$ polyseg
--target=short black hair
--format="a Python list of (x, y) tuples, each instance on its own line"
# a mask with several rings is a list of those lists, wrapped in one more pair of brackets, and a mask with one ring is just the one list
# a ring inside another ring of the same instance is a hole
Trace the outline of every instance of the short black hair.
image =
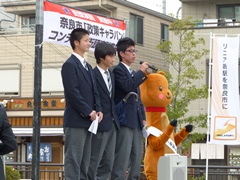
[(111, 56), (116, 55), (116, 50), (113, 45), (112, 45), (109, 43), (103, 41), (98, 43), (97, 44), (95, 47), (95, 49), (94, 54), (96, 59), (96, 63), (99, 64), (100, 62), (100, 58), (105, 59), (105, 58), (107, 55)]
[(124, 38), (119, 39), (116, 45), (117, 46), (117, 50), (118, 56), (120, 61), (122, 61), (122, 56), (121, 58), (120, 53), (121, 51), (124, 52), (126, 51), (128, 47), (132, 46), (136, 46), (135, 45), (134, 39), (133, 41), (132, 39), (128, 37), (124, 37)]
[(71, 32), (70, 36), (69, 40), (70, 38), (70, 43), (73, 50), (75, 49), (75, 45), (74, 42), (75, 40), (79, 41), (83, 38), (82, 37), (86, 35), (86, 34), (89, 35), (89, 32), (85, 29), (81, 28), (77, 28), (75, 29)]

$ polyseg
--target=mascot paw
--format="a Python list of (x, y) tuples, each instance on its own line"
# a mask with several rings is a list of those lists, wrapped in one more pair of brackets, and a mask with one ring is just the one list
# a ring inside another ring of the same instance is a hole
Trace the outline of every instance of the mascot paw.
[(193, 128), (193, 125), (189, 124), (185, 126), (187, 132), (191, 132)]
[(169, 123), (174, 127), (176, 127), (177, 123), (177, 120), (173, 120)]

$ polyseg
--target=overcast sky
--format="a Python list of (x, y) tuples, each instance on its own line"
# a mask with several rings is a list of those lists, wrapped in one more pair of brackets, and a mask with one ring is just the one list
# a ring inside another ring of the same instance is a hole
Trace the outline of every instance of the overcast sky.
[[(151, 9), (161, 13), (163, 13), (163, 8), (162, 10), (163, 4), (162, 0), (127, 0), (129, 1), (140, 5)], [(175, 15), (174, 16), (175, 18), (178, 10), (181, 6), (181, 2), (178, 0), (166, 0), (166, 14), (169, 15), (170, 13)], [(180, 10), (179, 16), (181, 15), (181, 11)]]

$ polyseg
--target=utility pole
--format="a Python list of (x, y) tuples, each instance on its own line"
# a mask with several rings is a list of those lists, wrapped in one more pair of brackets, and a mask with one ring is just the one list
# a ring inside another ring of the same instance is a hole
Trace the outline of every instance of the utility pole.
[(40, 160), (39, 162), (40, 156), (40, 136), (41, 116), (41, 97), (42, 65), (42, 52), (43, 32), (43, 0), (36, 0), (36, 11), (35, 18), (36, 22), (35, 37), (35, 56), (34, 77), (34, 104), (33, 121), (33, 125), (32, 156), (32, 180), (39, 180), (39, 170)]
[(162, 13), (165, 14), (166, 14), (166, 0), (162, 0)]

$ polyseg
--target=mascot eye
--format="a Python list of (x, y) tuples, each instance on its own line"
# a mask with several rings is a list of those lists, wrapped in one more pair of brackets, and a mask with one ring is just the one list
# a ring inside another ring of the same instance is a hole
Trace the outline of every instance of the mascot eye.
[(159, 89), (161, 92), (163, 90), (162, 86), (160, 86)]

